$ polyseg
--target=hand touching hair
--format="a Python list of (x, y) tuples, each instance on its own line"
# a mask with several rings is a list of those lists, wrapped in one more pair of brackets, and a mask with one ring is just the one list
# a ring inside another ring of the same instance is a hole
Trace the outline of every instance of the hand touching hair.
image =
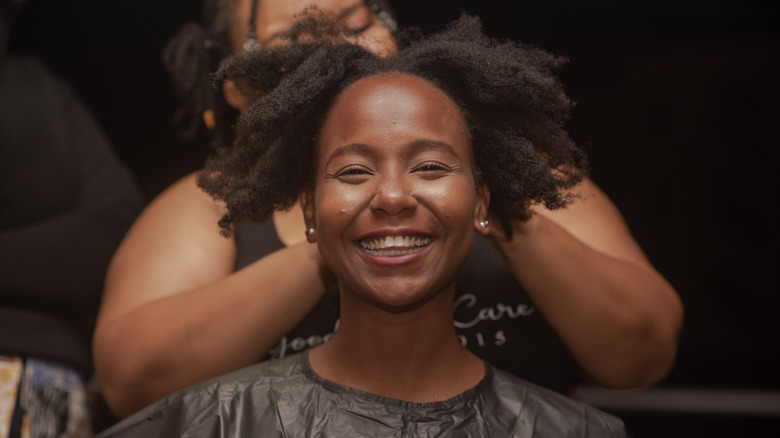
[(380, 73), (397, 72), (418, 76), (432, 82), (456, 102), (464, 114), (473, 146), (477, 181), (486, 183), (491, 191), (490, 211), (510, 233), (509, 221), (528, 219), (532, 203), (540, 203), (551, 209), (563, 208), (574, 196), (564, 190), (577, 184), (588, 173), (585, 153), (573, 143), (563, 127), (573, 106), (555, 73), (566, 61), (539, 49), (510, 41), (498, 41), (484, 35), (478, 17), (463, 16), (438, 33), (426, 37), (419, 31), (407, 31), (400, 37), (401, 47), (395, 55), (381, 57), (343, 40), (343, 29), (320, 14), (312, 13), (289, 32), (287, 44), (232, 56), (221, 65), (217, 77), (233, 80), (253, 101), (247, 113), (238, 120), (234, 145), (220, 149), (207, 163), (197, 182), (210, 195), (226, 204), (227, 213), (219, 220), (223, 233), (228, 235), (233, 223), (243, 220), (264, 221), (276, 210), (286, 209), (296, 201), (300, 192), (311, 183), (313, 150), (322, 121), (340, 91), (359, 79)]

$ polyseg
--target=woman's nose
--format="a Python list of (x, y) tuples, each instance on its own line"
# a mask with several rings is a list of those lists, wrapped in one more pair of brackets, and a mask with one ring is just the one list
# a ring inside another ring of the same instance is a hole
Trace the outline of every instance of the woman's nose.
[(406, 182), (403, 178), (395, 177), (388, 177), (382, 179), (379, 183), (376, 191), (370, 203), (370, 208), (375, 212), (383, 212), (389, 215), (398, 215), (407, 210), (413, 209), (418, 205), (418, 201), (412, 194), (411, 185)]

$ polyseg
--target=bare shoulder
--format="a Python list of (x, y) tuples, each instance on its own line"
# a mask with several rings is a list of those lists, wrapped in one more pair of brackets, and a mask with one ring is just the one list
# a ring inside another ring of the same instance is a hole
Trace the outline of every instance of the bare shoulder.
[[(178, 226), (182, 220), (192, 224), (200, 223), (209, 227), (214, 231), (218, 230), (216, 221), (221, 214), (221, 209), (217, 203), (198, 187), (196, 182), (198, 173), (196, 172), (185, 176), (170, 186), (154, 199), (139, 217), (137, 225), (143, 227), (149, 222), (154, 222), (153, 229), (162, 226)], [(155, 223), (158, 220), (163, 220), (162, 224)], [(171, 219), (176, 219), (176, 223), (172, 223)]]
[(632, 235), (621, 213), (605, 193), (591, 179), (586, 179), (570, 190), (580, 197), (567, 208), (554, 211), (539, 208), (537, 212), (552, 220), (579, 240), (592, 248), (608, 255), (645, 265), (649, 264), (648, 260)]
[(221, 213), (218, 205), (196, 185), (197, 174), (190, 174), (173, 184), (150, 203), (136, 220), (113, 257), (107, 274), (101, 318), (108, 318), (114, 312), (121, 312), (149, 301), (216, 281), (232, 272), (235, 255), (235, 247), (232, 239), (226, 239), (220, 235), (217, 221)]

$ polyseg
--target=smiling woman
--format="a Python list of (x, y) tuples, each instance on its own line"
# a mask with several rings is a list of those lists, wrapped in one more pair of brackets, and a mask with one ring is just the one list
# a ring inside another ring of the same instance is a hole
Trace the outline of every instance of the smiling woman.
[[(456, 329), (461, 343), (480, 357), (519, 377), (567, 395), (584, 377), (607, 387), (649, 386), (665, 376), (673, 362), (683, 313), (676, 293), (645, 257), (622, 217), (606, 195), (588, 177), (581, 180), (584, 157), (561, 128), (573, 106), (552, 74), (564, 61), (534, 48), (487, 41), (478, 30), (448, 33), (403, 49), (397, 58), (391, 49), (409, 38), (394, 39), (395, 24), (383, 0), (317, 0), (318, 9), (343, 22), (345, 39), (362, 46), (325, 52), (297, 46), (267, 53), (268, 46), (284, 45), (284, 26), (292, 26), (312, 0), (207, 0), (203, 27), (189, 23), (164, 51), (193, 128), (223, 146), (242, 136), (241, 147), (222, 150), (200, 181), (223, 203), (216, 203), (196, 185), (197, 172), (186, 176), (161, 193), (139, 216), (111, 260), (93, 342), (95, 364), (103, 396), (116, 415), (123, 416), (183, 388), (250, 365), (318, 345), (332, 333), (340, 317), (339, 292), (333, 276), (314, 245), (307, 244), (298, 196), (313, 183), (313, 140), (338, 93), (362, 77), (394, 71), (424, 78), (451, 97), (463, 114), (473, 146), (476, 178), (491, 189), (491, 217), (488, 237), (477, 234), (470, 254), (457, 275)], [(246, 47), (260, 48), (259, 54), (227, 65), (215, 85), (214, 76), (219, 60)], [(213, 222), (227, 210), (222, 229), (234, 236), (221, 239)], [(305, 42), (318, 38), (320, 29), (298, 30)], [(362, 49), (389, 55), (385, 63)], [(582, 195), (566, 209), (557, 209), (571, 200), (575, 192)], [(247, 112), (237, 127), (235, 117)], [(286, 84), (271, 92), (283, 77)]]
[[(372, 307), (409, 309), (431, 298), (430, 294), (453, 288), (455, 274), (470, 250), (474, 225), (487, 216), (487, 190), (481, 184), (478, 197), (472, 149), (465, 121), (456, 104), (445, 94), (427, 81), (415, 76), (390, 73), (368, 77), (352, 85), (340, 95), (323, 124), (315, 150), (314, 191), (304, 194), (303, 208), (307, 225), (317, 231), (307, 235), (310, 242), (318, 242), (321, 255), (340, 282), (343, 315), (345, 306), (359, 306), (352, 314), (368, 314)], [(356, 294), (371, 304), (367, 308), (350, 299)], [(446, 299), (450, 304), (454, 298), (450, 293)], [(333, 339), (339, 340), (341, 329)]]
[[(485, 374), (483, 362), (461, 345), (454, 333), (452, 311), (455, 276), (470, 250), (476, 224), (487, 215), (488, 192), (483, 184), (478, 187), (474, 177), (473, 153), (466, 125), (459, 108), (447, 95), (426, 80), (406, 74), (390, 73), (370, 76), (356, 82), (339, 95), (324, 122), (314, 149), (314, 186), (301, 197), (306, 225), (315, 231), (307, 234), (309, 241), (317, 243), (323, 259), (338, 279), (341, 299), (341, 324), (331, 340), (309, 352), (312, 370), (325, 379), (383, 396), (420, 403), (447, 400), (478, 384)], [(414, 335), (422, 329), (427, 336)], [(415, 384), (398, 384), (400, 380)]]
[(487, 236), (493, 227), (530, 217), (530, 204), (542, 201), (551, 208), (564, 207), (573, 197), (566, 190), (584, 178), (585, 158), (562, 131), (560, 117), (570, 105), (550, 71), (556, 59), (543, 52), (509, 43), (496, 43), (482, 36), (477, 19), (464, 17), (441, 34), (417, 41), (387, 59), (340, 40), (340, 33), (316, 39), (333, 43), (302, 43), (295, 38), (335, 27), (314, 13), (294, 27), (289, 44), (234, 56), (220, 70), (224, 78), (234, 81), (245, 95), (257, 96), (239, 122), (235, 145), (223, 150), (208, 163), (198, 182), (226, 207), (220, 223), (226, 235), (238, 219), (264, 220), (299, 199), (303, 211), (306, 238), (317, 245), (323, 260), (338, 279), (341, 318), (338, 329), (328, 341), (304, 353), (258, 364), (174, 394), (140, 411), (106, 432), (104, 436), (239, 435), (261, 430), (265, 436), (453, 436), (624, 436), (622, 421), (552, 391), (535, 386), (483, 361), (461, 343), (455, 331), (453, 305), (457, 272), (470, 253), (476, 230)]

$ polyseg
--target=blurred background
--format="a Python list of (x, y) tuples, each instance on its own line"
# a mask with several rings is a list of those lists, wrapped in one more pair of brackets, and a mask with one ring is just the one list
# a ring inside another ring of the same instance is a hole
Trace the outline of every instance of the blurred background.
[[(590, 153), (593, 178), (617, 205), (652, 262), (676, 288), (685, 304), (686, 318), (677, 364), (670, 376), (654, 391), (606, 392), (584, 390), (583, 398), (623, 417), (633, 437), (720, 436), (780, 436), (780, 259), (780, 238), (775, 211), (780, 197), (780, 19), (780, 2), (664, 0), (649, 2), (524, 0), (420, 1), (394, 0), (393, 5), (401, 23), (431, 29), (458, 16), (462, 10), (482, 16), (488, 34), (522, 40), (572, 59), (562, 75), (571, 96), (579, 103), (569, 126), (572, 137)], [(206, 154), (206, 145), (179, 139), (171, 123), (178, 103), (160, 59), (161, 48), (184, 22), (200, 19), (201, 1), (99, 0), (29, 0), (14, 28), (8, 50), (40, 55), (52, 69), (70, 82), (96, 116), (149, 199), (184, 174), (199, 168)]]

